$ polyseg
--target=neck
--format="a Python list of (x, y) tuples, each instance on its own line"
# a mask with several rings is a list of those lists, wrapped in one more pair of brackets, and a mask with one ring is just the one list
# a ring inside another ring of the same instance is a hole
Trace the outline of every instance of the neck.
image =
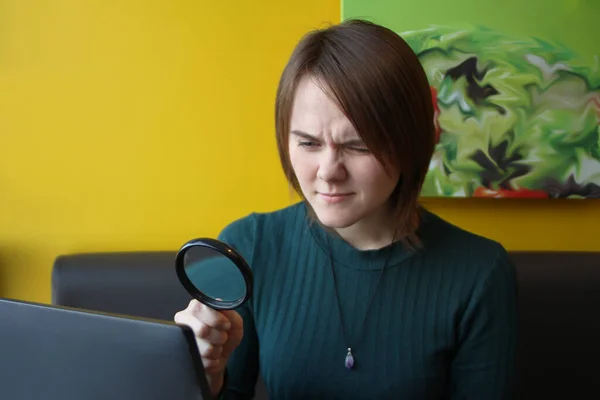
[(382, 248), (392, 243), (392, 240), (396, 240), (394, 233), (393, 218), (391, 218), (392, 211), (386, 206), (374, 214), (363, 219), (348, 227), (335, 229), (335, 232), (344, 240), (354, 247), (360, 250), (373, 250)]

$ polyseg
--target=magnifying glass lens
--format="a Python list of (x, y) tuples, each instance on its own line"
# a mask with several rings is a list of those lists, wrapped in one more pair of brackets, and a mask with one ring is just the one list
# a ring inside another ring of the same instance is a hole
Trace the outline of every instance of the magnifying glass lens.
[(177, 254), (176, 261), (176, 272), (181, 283), (192, 296), (204, 304), (214, 309), (221, 310), (234, 309), (245, 303), (250, 297), (252, 293), (253, 278), (251, 269), (241, 255), (224, 242), (214, 239), (204, 238), (192, 240), (183, 245)]
[(228, 258), (224, 255), (206, 247), (198, 247), (191, 247), (186, 254), (184, 262), (184, 270), (187, 277), (192, 284), (201, 292), (205, 295), (213, 299), (218, 299), (227, 302), (234, 302), (243, 299), (246, 294), (246, 286), (244, 278), (239, 268)]

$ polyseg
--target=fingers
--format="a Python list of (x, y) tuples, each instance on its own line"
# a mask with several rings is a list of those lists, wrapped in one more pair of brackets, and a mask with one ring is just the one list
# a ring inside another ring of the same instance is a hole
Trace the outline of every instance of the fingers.
[(223, 345), (227, 340), (228, 336), (227, 332), (218, 330), (207, 325), (193, 314), (189, 308), (176, 314), (174, 319), (176, 323), (189, 326), (192, 330), (196, 338), (196, 342), (202, 361), (207, 376), (221, 373), (225, 365), (223, 361), (226, 359), (223, 354), (224, 349)]
[(233, 310), (225, 310), (221, 312), (228, 320), (231, 324), (231, 329), (243, 329), (243, 321), (242, 317), (235, 311)]
[(212, 344), (217, 345), (222, 345), (226, 343), (228, 339), (228, 333), (225, 331), (217, 329), (203, 323), (198, 330), (194, 332), (197, 337), (203, 339)]
[(243, 320), (237, 312), (231, 310), (221, 311), (214, 310), (202, 304), (196, 300), (192, 300), (186, 309), (175, 314), (174, 319), (176, 323), (189, 326), (192, 330), (196, 338), (197, 345), (207, 373), (220, 373), (225, 364), (227, 359), (236, 347), (238, 347), (243, 337)]
[(209, 325), (205, 320), (205, 316), (202, 313), (198, 316), (187, 309), (177, 313), (174, 319), (176, 323), (188, 325), (192, 330), (196, 337), (213, 345), (222, 345), (228, 340), (228, 334), (225, 330), (220, 330)]
[(203, 358), (211, 359), (213, 360), (217, 360), (223, 357), (224, 357), (223, 351), (224, 347), (225, 346), (217, 345), (209, 345), (207, 346), (203, 346), (204, 348), (200, 350), (200, 353)]
[(231, 327), (231, 323), (225, 314), (221, 312), (214, 310), (209, 307), (202, 304), (196, 300), (193, 300), (188, 308), (195, 316), (207, 325), (213, 328), (226, 331)]
[(228, 332), (228, 339), (225, 343), (223, 347), (223, 357), (228, 358), (233, 351), (240, 343), (243, 337), (243, 320), (240, 315), (236, 312), (232, 310), (222, 311), (231, 322), (231, 327)]

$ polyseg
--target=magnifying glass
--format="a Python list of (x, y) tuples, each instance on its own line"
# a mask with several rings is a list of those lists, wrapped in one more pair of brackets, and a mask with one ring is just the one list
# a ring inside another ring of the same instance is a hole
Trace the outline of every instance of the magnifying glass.
[(219, 240), (208, 238), (197, 238), (189, 241), (182, 246), (176, 256), (176, 272), (180, 282), (192, 297), (204, 304), (216, 310), (231, 310), (242, 306), (252, 296), (253, 288), (253, 274), (245, 259), (229, 245)]

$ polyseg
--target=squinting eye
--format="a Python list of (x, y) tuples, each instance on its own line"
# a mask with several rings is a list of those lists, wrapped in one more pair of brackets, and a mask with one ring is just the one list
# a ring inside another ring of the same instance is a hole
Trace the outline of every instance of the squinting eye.
[(369, 154), (370, 152), (371, 151), (367, 148), (351, 147), (349, 149), (354, 152), (361, 154)]
[(310, 141), (300, 141), (298, 145), (302, 147), (314, 147), (318, 145), (318, 143)]

